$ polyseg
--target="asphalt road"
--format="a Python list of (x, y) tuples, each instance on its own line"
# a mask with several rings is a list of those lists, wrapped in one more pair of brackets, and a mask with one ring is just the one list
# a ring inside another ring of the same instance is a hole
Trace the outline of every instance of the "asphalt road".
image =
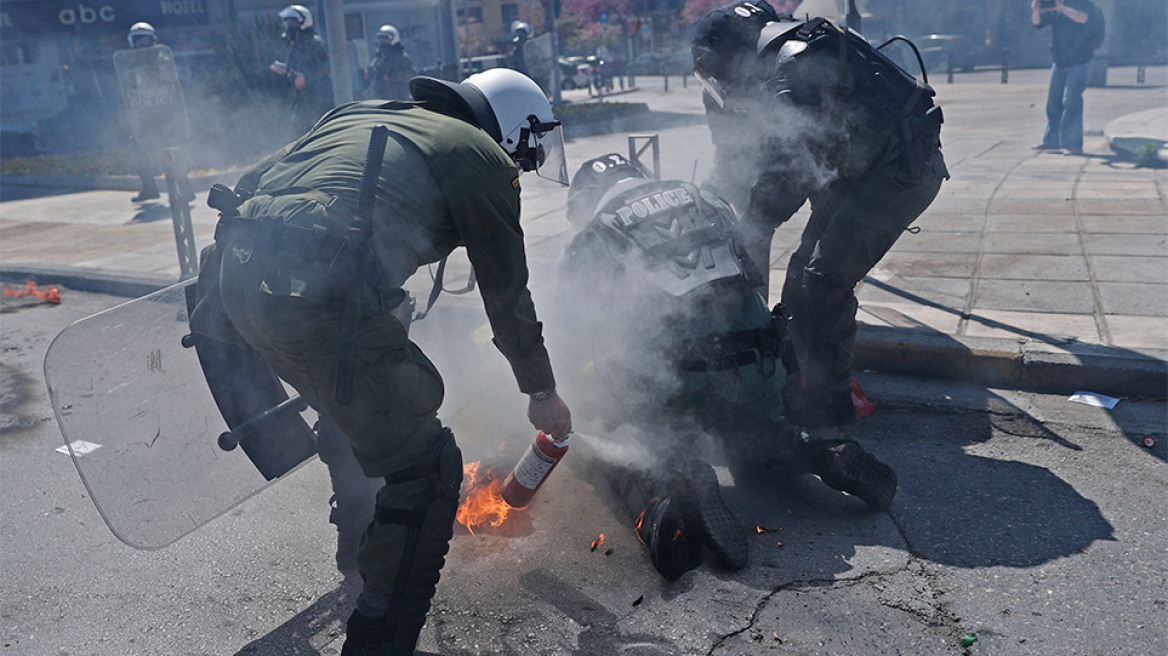
[[(420, 648), (438, 654), (576, 654), (592, 656), (678, 654), (963, 654), (962, 637), (977, 633), (970, 654), (1123, 655), (1168, 653), (1168, 574), (1164, 568), (1168, 529), (1163, 521), (1168, 484), (1164, 402), (1122, 402), (1112, 411), (1071, 403), (1063, 398), (869, 374), (860, 377), (879, 412), (858, 422), (853, 435), (897, 470), (902, 486), (889, 514), (877, 514), (809, 477), (767, 489), (728, 489), (727, 500), (749, 524), (773, 530), (753, 538), (750, 567), (732, 574), (708, 564), (671, 584), (659, 579), (634, 535), (627, 515), (585, 465), (591, 443), (581, 439), (528, 510), (502, 529), (457, 533)], [(1, 655), (240, 655), (339, 654), (352, 591), (332, 567), (333, 533), (327, 521), (328, 480), (315, 460), (226, 514), (162, 550), (138, 551), (118, 541), (103, 523), (68, 456), (54, 451), (62, 442), (43, 383), (42, 363), (51, 337), (75, 320), (125, 299), (66, 290), (61, 305), (6, 306), (1, 316), (3, 429), (0, 433), (4, 593), (0, 597)], [(472, 328), (481, 324), (468, 303), (446, 299), (414, 333), (448, 375), (447, 419), (455, 427), (468, 460), (509, 464), (531, 438), (517, 393), (491, 389), (480, 375), (505, 364)], [(1153, 450), (1138, 445), (1146, 434), (1160, 440)], [(488, 437), (469, 427), (501, 426)], [(582, 414), (577, 428), (597, 433)], [(590, 550), (600, 532), (606, 544)]]

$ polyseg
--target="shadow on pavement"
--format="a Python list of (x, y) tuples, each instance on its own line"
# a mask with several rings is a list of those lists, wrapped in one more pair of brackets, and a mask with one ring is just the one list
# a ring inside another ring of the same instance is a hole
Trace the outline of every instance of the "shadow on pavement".
[(236, 652), (236, 656), (318, 656), (323, 653), (336, 653), (331, 651), (322, 651), (312, 644), (316, 635), (334, 636), (338, 642), (337, 652), (344, 632), (344, 626), (360, 588), (359, 584), (351, 584), (345, 581), (336, 589), (324, 595), (310, 606), (265, 635), (249, 643)]
[(85, 189), (72, 189), (59, 187), (11, 185), (0, 184), (0, 202), (41, 198), (79, 193), (86, 193), (93, 190)]

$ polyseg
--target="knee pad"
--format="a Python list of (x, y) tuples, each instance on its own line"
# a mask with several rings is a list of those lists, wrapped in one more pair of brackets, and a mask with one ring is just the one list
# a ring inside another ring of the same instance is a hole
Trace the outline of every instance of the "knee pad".
[(411, 509), (377, 507), (376, 522), (405, 526), (408, 531), (396, 583), (390, 596), (388, 614), (380, 620), (381, 632), (372, 644), (390, 647), (389, 653), (411, 653), (424, 624), (452, 536), (462, 480), (462, 456), (451, 431), (444, 429), (427, 462), (386, 477), (388, 486), (424, 478), (430, 482), (433, 496)]

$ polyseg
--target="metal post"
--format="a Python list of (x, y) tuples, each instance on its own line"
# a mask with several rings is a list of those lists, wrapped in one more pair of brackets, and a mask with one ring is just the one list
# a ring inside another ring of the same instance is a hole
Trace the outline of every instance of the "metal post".
[(187, 173), (181, 163), (183, 159), (178, 147), (163, 148), (164, 158), (164, 172), (167, 188), (168, 201), (171, 214), (180, 268), (180, 278), (184, 280), (198, 275), (198, 261), (190, 215), (189, 201), (185, 194), (190, 184), (185, 180)]
[(349, 71), (349, 59), (346, 45), (343, 0), (324, 0), (325, 26), (334, 103), (334, 106), (353, 101), (353, 91)]
[(1008, 84), (1009, 61), (1010, 57), (1010, 48), (1003, 48), (1002, 54), (1001, 73), (1001, 84)]
[(858, 32), (862, 32), (861, 24), (862, 22), (861, 15), (857, 8), (854, 0), (848, 0), (848, 10), (846, 18), (847, 27)]
[(1137, 66), (1137, 72), (1136, 81), (1137, 85), (1145, 85), (1145, 65), (1142, 64)]
[(952, 84), (954, 81), (954, 53), (952, 49), (948, 52), (947, 61), (947, 83)]

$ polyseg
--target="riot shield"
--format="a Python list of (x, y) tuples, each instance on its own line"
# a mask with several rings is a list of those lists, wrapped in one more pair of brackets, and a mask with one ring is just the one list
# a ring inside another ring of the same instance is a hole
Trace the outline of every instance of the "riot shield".
[(131, 131), (136, 141), (143, 146), (156, 147), (169, 147), (181, 145), (190, 137), (191, 129), (180, 82), (171, 50), (163, 45), (114, 52), (113, 59), (126, 108)]
[(305, 406), (287, 395), (282, 384), (254, 352), (220, 343), (192, 339), (188, 334), (187, 290), (194, 290), (193, 279), (80, 320), (63, 330), (50, 345), (45, 360), (45, 377), (56, 417), (70, 454), (93, 502), (116, 537), (135, 548), (163, 547), (241, 503), (280, 476), (292, 470), (316, 453), (311, 431), (299, 411)]

